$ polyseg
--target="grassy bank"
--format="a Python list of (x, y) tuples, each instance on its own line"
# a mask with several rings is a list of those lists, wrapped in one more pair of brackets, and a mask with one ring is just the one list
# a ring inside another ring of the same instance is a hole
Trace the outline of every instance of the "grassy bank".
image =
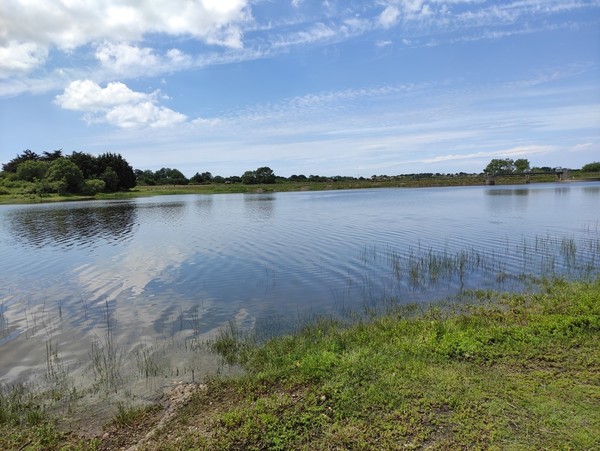
[[(246, 374), (233, 378), (213, 378), (200, 388), (154, 434), (152, 440), (141, 444), (141, 449), (458, 449), (462, 448), (505, 449), (600, 449), (600, 281), (568, 283), (558, 280), (547, 284), (541, 292), (534, 294), (473, 293), (467, 303), (426, 308), (414, 306), (393, 308), (388, 315), (368, 321), (360, 320), (349, 326), (330, 319), (316, 321), (299, 332), (258, 345), (232, 328), (212, 344), (225, 358), (243, 364)], [(55, 421), (42, 414), (40, 406), (17, 394), (0, 398), (0, 449), (56, 449), (65, 446), (72, 449), (110, 449), (137, 443), (160, 418), (156, 409), (120, 409), (108, 433), (96, 439), (81, 440), (58, 431)]]
[[(409, 188), (422, 187), (474, 186), (486, 184), (486, 177), (482, 175), (457, 176), (443, 176), (429, 177), (407, 176), (376, 180), (345, 180), (321, 182), (307, 182), (281, 181), (274, 184), (260, 185), (228, 184), (182, 185), (138, 186), (129, 191), (91, 196), (50, 194), (42, 197), (31, 194), (33, 184), (28, 182), (16, 182), (9, 187), (0, 186), (0, 204), (15, 204), (66, 201), (98, 199), (123, 199), (158, 195), (191, 194), (247, 193), (309, 191), (403, 187)], [(497, 177), (496, 185), (517, 185), (525, 183), (527, 177), (510, 177)], [(530, 183), (556, 182), (558, 178), (553, 174), (546, 175), (535, 175), (530, 177)]]

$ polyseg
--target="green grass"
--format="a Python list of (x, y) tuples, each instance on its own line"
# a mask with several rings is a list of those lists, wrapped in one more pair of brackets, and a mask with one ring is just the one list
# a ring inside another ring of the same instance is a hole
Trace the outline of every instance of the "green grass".
[[(600, 280), (568, 282), (559, 279), (549, 282), (537, 293), (505, 294), (481, 290), (465, 294), (460, 303), (428, 306), (398, 306), (386, 315), (369, 320), (357, 318), (352, 326), (327, 317), (316, 320), (296, 333), (259, 343), (230, 323), (213, 345), (227, 360), (242, 365), (246, 372), (236, 377), (214, 377), (185, 404), (141, 449), (425, 449), (600, 449)], [(157, 409), (119, 405), (108, 437), (83, 440), (63, 432), (23, 387), (14, 387), (0, 396), (0, 449), (103, 449), (134, 444), (158, 421)]]
[(158, 449), (202, 448), (209, 449), (393, 449), (410, 448), (456, 449), (465, 448), (502, 449), (598, 449), (600, 445), (600, 317), (600, 282), (569, 284), (557, 281), (541, 294), (494, 296), (482, 292), (476, 304), (426, 310), (420, 314), (400, 308), (393, 314), (346, 328), (333, 320), (320, 320), (296, 334), (272, 340), (261, 346), (233, 346), (234, 337), (222, 337), (223, 349), (238, 351), (237, 357), (248, 373), (235, 379), (213, 379), (206, 391), (198, 394), (159, 441)]

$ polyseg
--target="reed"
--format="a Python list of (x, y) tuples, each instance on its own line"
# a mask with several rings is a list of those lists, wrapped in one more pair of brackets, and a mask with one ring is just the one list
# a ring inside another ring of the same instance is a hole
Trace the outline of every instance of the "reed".
[(122, 348), (115, 342), (113, 331), (114, 324), (108, 301), (105, 301), (104, 318), (106, 328), (103, 337), (96, 337), (91, 346), (90, 356), (92, 367), (96, 381), (99, 385), (104, 387), (106, 391), (117, 391), (123, 380), (121, 369), (124, 356)]
[(147, 379), (158, 376), (162, 374), (163, 366), (159, 362), (153, 349), (143, 345), (139, 349), (135, 350), (133, 354), (134, 355), (138, 372), (138, 376)]

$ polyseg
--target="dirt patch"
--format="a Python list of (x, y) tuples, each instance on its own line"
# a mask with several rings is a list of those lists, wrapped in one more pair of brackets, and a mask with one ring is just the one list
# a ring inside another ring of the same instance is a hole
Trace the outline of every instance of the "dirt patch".
[(162, 396), (159, 403), (153, 408), (148, 409), (141, 417), (132, 424), (126, 426), (113, 424), (106, 427), (101, 437), (100, 450), (112, 450), (119, 449), (133, 451), (144, 448), (146, 445), (151, 444), (156, 432), (174, 418), (182, 407), (189, 401), (195, 392), (206, 390), (206, 386), (202, 384), (190, 383), (177, 384), (177, 386)]

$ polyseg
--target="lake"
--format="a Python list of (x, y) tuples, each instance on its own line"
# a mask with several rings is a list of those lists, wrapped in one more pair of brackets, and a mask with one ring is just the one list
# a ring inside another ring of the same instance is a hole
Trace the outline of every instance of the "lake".
[(574, 278), (598, 275), (600, 267), (600, 182), (512, 186), (362, 190), (280, 193), (164, 196), (125, 200), (0, 206), (0, 246), (2, 283), (0, 287), (0, 380), (6, 382), (35, 377), (47, 382), (64, 376), (109, 383), (107, 358), (147, 382), (148, 377), (189, 379), (221, 369), (218, 362), (191, 345), (215, 336), (219, 329), (235, 323), (242, 330), (257, 328), (268, 334), (278, 333), (312, 315), (366, 310), (382, 302), (431, 302), (473, 289), (520, 289), (533, 277), (560, 274)]

